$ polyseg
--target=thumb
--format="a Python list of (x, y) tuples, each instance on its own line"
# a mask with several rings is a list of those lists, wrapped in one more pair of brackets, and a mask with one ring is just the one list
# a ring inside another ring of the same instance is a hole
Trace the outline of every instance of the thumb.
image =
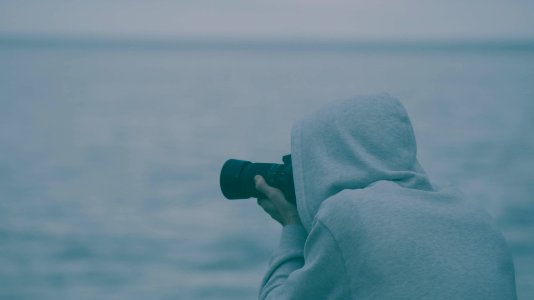
[(279, 190), (268, 185), (265, 180), (261, 175), (257, 175), (254, 177), (255, 181), (255, 186), (258, 191), (262, 193), (268, 198), (272, 200), (277, 197), (280, 191)]

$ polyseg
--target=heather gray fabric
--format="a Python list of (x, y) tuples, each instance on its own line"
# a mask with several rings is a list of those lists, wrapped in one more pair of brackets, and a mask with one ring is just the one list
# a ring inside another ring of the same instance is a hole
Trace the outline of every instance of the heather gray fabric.
[(260, 290), (260, 299), (493, 299), (516, 299), (513, 263), (503, 238), (494, 227), (486, 214), (468, 202), (456, 192), (433, 187), (416, 159), (416, 144), (411, 124), (403, 106), (389, 95), (375, 95), (334, 102), (305, 117), (294, 125), (291, 138), (294, 175), (298, 210), (304, 226), (292, 225), (284, 227), (279, 248), (275, 251)]

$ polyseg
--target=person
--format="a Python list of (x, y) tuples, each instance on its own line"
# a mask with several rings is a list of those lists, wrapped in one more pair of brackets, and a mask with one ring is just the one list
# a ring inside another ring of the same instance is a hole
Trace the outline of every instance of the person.
[(331, 103), (308, 115), (294, 125), (291, 134), (291, 152), (296, 201), (296, 206), (288, 202), (281, 191), (268, 185), (260, 175), (255, 177), (256, 188), (267, 197), (257, 202), (273, 218), (283, 225), (281, 241), (274, 253), (260, 289), (259, 299), (485, 299), (516, 299), (513, 261), (502, 236), (492, 224), (489, 216), (452, 189), (441, 189), (432, 185), (416, 158), (416, 142), (409, 118), (401, 103), (387, 94), (360, 97)]

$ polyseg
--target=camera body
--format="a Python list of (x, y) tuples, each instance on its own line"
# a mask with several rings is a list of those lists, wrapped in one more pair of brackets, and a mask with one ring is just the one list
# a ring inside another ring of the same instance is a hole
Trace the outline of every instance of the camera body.
[(256, 190), (254, 177), (257, 175), (263, 176), (267, 183), (269, 185), (279, 189), (283, 192), (287, 200), (293, 203), (296, 202), (294, 185), (291, 158), (291, 155), (287, 155), (282, 158), (284, 164), (266, 163), (253, 163), (249, 161), (230, 159), (225, 162), (221, 170), (220, 177), (220, 185), (222, 193), (226, 198), (231, 200), (238, 199), (246, 199), (251, 197), (260, 198), (265, 198), (264, 195)]

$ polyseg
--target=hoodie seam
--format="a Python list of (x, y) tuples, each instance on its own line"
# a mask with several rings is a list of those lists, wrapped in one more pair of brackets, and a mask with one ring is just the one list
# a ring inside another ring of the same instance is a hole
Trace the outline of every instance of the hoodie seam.
[[(297, 149), (295, 149), (298, 153), (297, 158), (298, 156), (298, 163), (300, 167), (299, 170), (299, 177), (300, 185), (302, 188), (301, 193), (302, 197), (301, 201), (303, 209), (305, 213), (306, 220), (304, 220), (305, 225), (305, 229), (309, 232), (311, 230), (311, 226), (313, 221), (311, 218), (308, 206), (305, 204), (307, 197), (306, 193), (307, 187), (306, 181), (304, 179), (304, 175), (303, 168), (304, 170), (302, 153), (301, 148), (302, 150), (302, 125), (300, 124), (296, 127), (297, 139)], [(306, 224), (310, 224), (307, 227)]]
[(344, 271), (345, 277), (348, 285), (347, 289), (349, 293), (350, 298), (352, 299), (354, 294), (353, 293), (351, 283), (349, 279), (347, 266), (346, 265), (346, 260), (342, 250), (335, 236), (325, 223), (318, 218), (316, 218), (316, 222), (320, 224), (328, 233), (331, 237), (337, 250), (340, 254)]

